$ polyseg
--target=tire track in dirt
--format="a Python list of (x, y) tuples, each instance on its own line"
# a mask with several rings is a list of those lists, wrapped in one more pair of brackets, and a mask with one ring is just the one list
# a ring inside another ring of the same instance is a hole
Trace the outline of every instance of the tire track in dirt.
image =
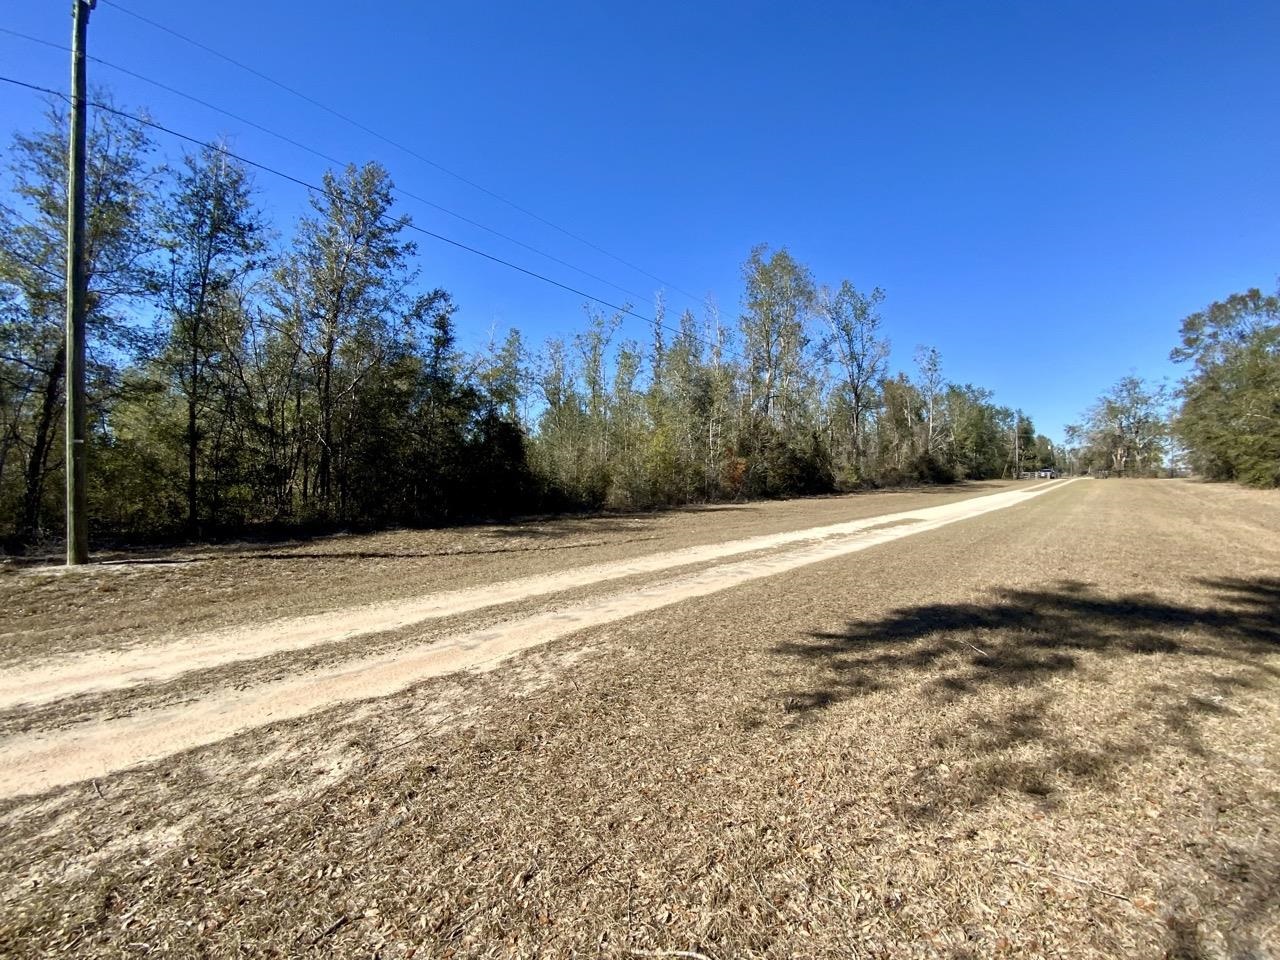
[[(126, 650), (62, 656), (34, 667), (7, 670), (0, 678), (0, 710), (39, 705), (82, 694), (104, 692), (173, 679), (184, 674), (289, 651), (351, 640), (360, 636), (403, 629), (428, 620), (444, 618), (627, 577), (653, 573), (796, 544), (847, 535), (940, 508), (925, 508), (839, 523), (686, 548), (624, 560), (509, 580), (474, 588), (436, 593), (406, 600), (360, 606), (146, 644)], [(1030, 492), (1047, 485), (1038, 485), (1019, 492)]]
[(0, 745), (0, 797), (10, 797), (36, 793), (106, 774), (225, 739), (244, 730), (297, 717), (342, 703), (390, 696), (427, 679), (461, 671), (492, 669), (518, 652), (584, 630), (786, 572), (992, 512), (1009, 508), (1073, 481), (1065, 481), (856, 522), (861, 529), (834, 535), (794, 550), (727, 563), (692, 574), (434, 642), (242, 690), (227, 691), (190, 704), (156, 710), (116, 720), (91, 723), (43, 735), (19, 736)]

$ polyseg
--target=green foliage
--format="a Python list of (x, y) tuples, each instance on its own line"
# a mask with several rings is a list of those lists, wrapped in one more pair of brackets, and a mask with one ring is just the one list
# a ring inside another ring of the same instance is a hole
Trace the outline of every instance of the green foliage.
[(877, 404), (877, 384), (884, 375), (891, 344), (881, 333), (882, 322), (878, 310), (885, 297), (884, 291), (877, 287), (868, 295), (861, 294), (849, 280), (844, 280), (834, 292), (825, 287), (819, 295), (819, 311), (829, 327), (823, 344), (824, 350), (837, 363), (839, 387), (833, 400), (840, 412), (840, 422), (847, 425), (846, 466), (844, 472), (848, 482), (859, 483), (866, 478), (866, 441), (867, 419)]
[[(698, 501), (817, 494), (858, 486), (996, 476), (1012, 468), (1013, 421), (983, 390), (946, 384), (938, 351), (921, 348), (918, 380), (889, 374), (880, 288), (864, 294), (849, 281), (819, 290), (809, 270), (784, 249), (753, 248), (742, 267), (743, 291), (736, 324), (723, 326), (714, 303), (670, 321), (660, 297), (646, 343), (620, 338), (624, 317), (589, 310), (583, 326), (533, 352), (514, 329), (474, 356), (459, 349), (451, 295), (421, 284), (388, 173), (375, 163), (328, 173), (306, 214), (269, 253), (269, 227), (244, 169), (216, 146), (184, 159), (176, 170), (156, 170), (146, 160), (151, 147), (140, 129), (99, 111), (90, 138), (91, 511), (96, 535), (201, 537), (265, 525), (429, 524), (547, 509), (643, 509)], [(47, 131), (14, 141), (10, 200), (0, 210), (0, 524), (11, 545), (28, 544), (61, 527), (60, 478), (63, 173), (65, 123), (55, 114)]]
[(1168, 420), (1165, 408), (1167, 400), (1165, 387), (1149, 384), (1135, 376), (1126, 376), (1119, 381), (1086, 411), (1081, 424), (1068, 427), (1068, 439), (1082, 446), (1082, 459), (1085, 466), (1127, 476), (1154, 476), (1162, 467), (1167, 449)]
[(1001, 476), (1010, 468), (1010, 441), (1009, 412), (994, 406), (990, 392), (967, 384), (962, 386), (949, 385), (942, 399), (944, 429), (943, 449), (957, 479), (983, 479)]
[[(588, 310), (585, 326), (532, 352), (515, 329), (475, 356), (459, 349), (450, 294), (421, 285), (388, 173), (375, 163), (328, 173), (311, 207), (275, 254), (268, 254), (268, 227), (245, 171), (217, 147), (185, 158), (177, 170), (157, 169), (143, 128), (99, 110), (89, 132), (90, 503), (96, 532), (135, 536), (205, 535), (257, 525), (435, 523), (548, 509), (651, 507), (748, 497), (776, 497), (897, 483), (944, 483), (1067, 466), (1141, 476), (1161, 467), (1169, 439), (1164, 390), (1127, 376), (1091, 407), (1063, 449), (1036, 431), (1030, 416), (996, 405), (988, 390), (948, 382), (937, 349), (918, 348), (915, 377), (890, 373), (880, 288), (863, 293), (849, 279), (825, 288), (787, 250), (756, 246), (743, 263), (741, 307), (730, 330), (713, 304), (670, 321), (660, 295), (647, 343), (619, 339), (624, 317)], [(60, 529), (66, 118), (54, 111), (45, 130), (13, 139), (7, 200), (0, 204), (0, 533), (11, 546), (28, 544)], [(1189, 365), (1174, 430), (1191, 463), (1206, 476), (1261, 485), (1280, 484), (1280, 296), (1249, 290), (1186, 318), (1174, 359)]]
[(762, 432), (759, 443), (768, 444), (763, 432), (772, 427), (793, 428), (805, 420), (806, 358), (810, 346), (809, 323), (817, 292), (811, 274), (784, 249), (770, 254), (766, 245), (758, 245), (751, 252), (742, 269), (744, 287), (740, 329), (743, 347), (744, 386), (752, 419), (751, 428)]
[(1234, 295), (1182, 320), (1181, 344), (1172, 353), (1172, 360), (1192, 365), (1179, 389), (1182, 405), (1173, 428), (1195, 470), (1212, 479), (1233, 480), (1256, 486), (1280, 486), (1280, 293), (1265, 296), (1256, 288)]
[[(219, 150), (206, 148), (201, 154), (186, 157), (167, 202), (162, 205), (159, 220), (162, 265), (155, 280), (158, 299), (168, 318), (158, 353), (148, 370), (160, 379), (186, 413), (180, 444), (186, 462), (185, 477), (186, 526), (193, 535), (200, 532), (203, 502), (220, 496), (227, 476), (216, 468), (226, 449), (220, 442), (211, 449), (209, 442), (223, 439), (218, 430), (222, 420), (221, 390), (242, 330), (234, 296), (235, 285), (255, 269), (254, 258), (264, 250), (263, 227), (253, 206), (245, 170)], [(211, 476), (218, 478), (212, 489), (201, 492), (201, 480), (207, 485)]]
[[(44, 131), (15, 136), (8, 157), (10, 196), (0, 207), (0, 315), (4, 318), (0, 364), (0, 512), (8, 539), (29, 543), (57, 525), (50, 520), (61, 515), (62, 404), (65, 372), (64, 321), (67, 123), (64, 113), (51, 108)], [(152, 147), (141, 127), (106, 111), (93, 112), (87, 136), (86, 192), (87, 328), (90, 337), (88, 398), (91, 409), (99, 414), (110, 401), (117, 382), (117, 356), (139, 349), (143, 342), (127, 308), (147, 289), (146, 257), (156, 247), (147, 208), (157, 176), (147, 159)]]

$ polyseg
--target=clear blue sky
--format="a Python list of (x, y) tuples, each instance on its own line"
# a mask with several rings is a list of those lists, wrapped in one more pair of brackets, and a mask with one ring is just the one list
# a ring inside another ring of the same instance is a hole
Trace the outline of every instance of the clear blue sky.
[[(882, 286), (895, 363), (906, 368), (917, 343), (938, 346), (949, 378), (993, 387), (1000, 402), (1025, 408), (1054, 438), (1100, 390), (1130, 371), (1157, 378), (1177, 373), (1166, 360), (1182, 316), (1237, 289), (1275, 286), (1280, 262), (1280, 3), (1050, 3), (709, 3), (346, 2), (201, 4), (122, 0), (123, 5), (249, 63), (694, 294), (713, 294), (729, 318), (738, 310), (740, 263), (755, 242), (785, 245), (823, 281)], [(195, 94), (343, 159), (380, 159), (402, 186), (647, 296), (658, 284), (264, 83), (133, 19), (103, 0), (92, 17), (90, 52)], [(477, 345), (491, 327), (519, 326), (533, 341), (582, 324), (579, 299), (423, 238), (420, 253), (425, 281), (454, 291), (465, 343)], [(128, 105), (147, 105), (162, 122), (201, 136), (227, 134), (238, 151), (312, 180), (324, 163), (259, 132), (96, 65), (90, 75)], [(417, 222), (611, 299), (624, 295), (432, 210), (406, 204)], [(0, 72), (65, 89), (65, 56), (0, 33)], [(69, 3), (6, 3), (0, 25), (66, 44)], [(302, 207), (301, 191), (259, 173), (260, 193), (284, 229)], [(33, 126), (40, 106), (31, 95), (0, 84), (3, 131)]]

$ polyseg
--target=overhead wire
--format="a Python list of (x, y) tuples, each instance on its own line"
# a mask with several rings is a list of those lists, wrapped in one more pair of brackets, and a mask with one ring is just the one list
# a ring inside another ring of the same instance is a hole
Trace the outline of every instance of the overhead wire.
[[(648, 317), (635, 311), (628, 306), (617, 304), (538, 272), (406, 220), (383, 214), (378, 218), (416, 232), (579, 296), (624, 315), (661, 328), (680, 337), (690, 337), (713, 349), (717, 346), (690, 331), (674, 328), (654, 317)], [(85, 100), (86, 105), (159, 131), (189, 143), (224, 155), (236, 161), (302, 187), (310, 192), (323, 196), (327, 193), (323, 187), (231, 150), (224, 145), (202, 140), (155, 121), (97, 101)], [(1, 82), (59, 98), (70, 104), (70, 98), (65, 92), (0, 74)]]
[[(0, 202), (0, 213), (7, 216), (31, 229), (38, 231), (42, 229), (26, 216), (10, 205)], [(24, 255), (16, 258), (23, 264), (61, 283), (65, 280), (62, 275), (51, 270), (45, 265), (37, 262)]]
[(508, 206), (526, 216), (578, 242), (681, 295), (696, 303), (702, 303), (703, 299), (672, 284), (653, 273), (623, 258), (590, 240), (548, 219), (434, 160), (302, 91), (208, 45), (128, 8), (115, 0), (101, 0), (105, 5), (193, 46), (258, 78), (374, 137), (437, 170)]
[[(276, 130), (168, 84), (93, 55), (87, 55), (90, 61), (133, 78), (239, 122), (332, 164), (345, 167), (345, 162)], [(595, 281), (606, 285), (634, 299), (653, 305), (653, 300), (574, 264), (399, 186), (394, 186), (394, 192), (484, 231)], [(70, 47), (0, 26), (0, 32), (66, 53), (71, 53)]]

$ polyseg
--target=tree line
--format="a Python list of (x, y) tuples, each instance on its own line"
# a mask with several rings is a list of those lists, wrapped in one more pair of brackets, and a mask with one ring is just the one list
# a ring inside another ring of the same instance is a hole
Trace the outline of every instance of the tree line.
[[(112, 112), (95, 110), (89, 135), (87, 238), (91, 510), (96, 535), (200, 537), (270, 525), (428, 524), (546, 510), (653, 507), (699, 501), (821, 493), (873, 485), (996, 477), (1053, 465), (1058, 452), (1025, 414), (996, 404), (989, 390), (947, 381), (937, 349), (920, 348), (911, 373), (892, 371), (880, 289), (821, 284), (784, 249), (754, 248), (743, 263), (741, 309), (728, 319), (714, 306), (672, 315), (660, 297), (643, 341), (622, 335), (625, 315), (590, 308), (576, 333), (531, 346), (517, 328), (477, 352), (458, 347), (453, 298), (422, 279), (389, 174), (375, 162), (332, 171), (282, 243), (241, 163), (215, 144), (165, 165), (144, 126)], [(61, 530), (66, 117), (53, 106), (43, 129), (14, 136), (0, 226), (0, 531), (10, 550), (28, 547)]]
[(1068, 427), (1066, 455), (1083, 470), (1103, 470), (1120, 475), (1151, 476), (1166, 470), (1184, 468), (1204, 478), (1267, 487), (1280, 486), (1280, 289), (1270, 296), (1255, 288), (1215, 302), (1181, 320), (1179, 344), (1171, 352), (1171, 359), (1188, 370), (1176, 386), (1148, 382), (1134, 375), (1124, 377), (1085, 412), (1079, 424)]

